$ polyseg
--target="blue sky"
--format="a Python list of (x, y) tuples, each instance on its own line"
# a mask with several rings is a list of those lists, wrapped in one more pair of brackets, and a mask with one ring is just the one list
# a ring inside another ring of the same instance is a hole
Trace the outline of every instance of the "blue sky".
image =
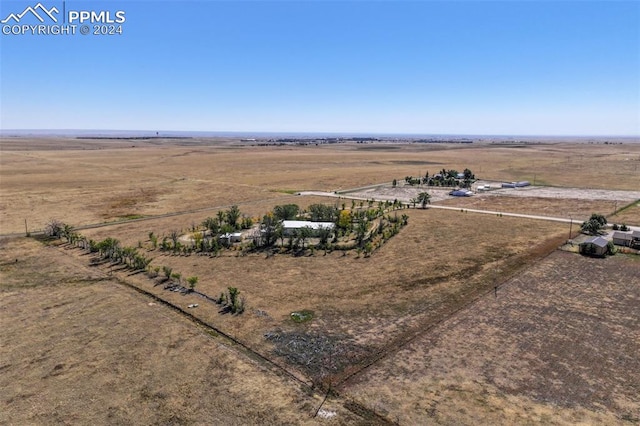
[[(294, 1), (282, 2), (260, 1), (67, 1), (64, 10), (126, 11), (121, 35), (0, 35), (0, 125), (2, 129), (90, 129), (273, 132), (323, 132), (524, 135), (640, 135), (640, 2), (632, 1), (449, 1)], [(0, 19), (36, 5), (38, 1), (1, 1)], [(62, 9), (62, 1), (40, 0), (45, 7)], [(21, 23), (39, 23), (27, 15)]]

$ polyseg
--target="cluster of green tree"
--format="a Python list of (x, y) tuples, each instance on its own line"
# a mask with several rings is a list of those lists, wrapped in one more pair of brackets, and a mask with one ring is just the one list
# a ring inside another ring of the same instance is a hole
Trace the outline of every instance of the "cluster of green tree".
[(207, 217), (202, 223), (199, 229), (196, 225), (192, 226), (193, 235), (193, 242), (189, 243), (181, 243), (180, 240), (181, 231), (175, 229), (170, 231), (168, 235), (163, 235), (159, 242), (159, 237), (152, 232), (149, 233), (149, 240), (153, 249), (160, 248), (161, 251), (169, 251), (175, 254), (182, 254), (187, 255), (193, 252), (210, 253), (216, 254), (222, 249), (231, 245), (229, 234), (239, 231), (249, 229), (254, 225), (254, 220), (249, 216), (242, 214), (238, 206), (234, 205), (225, 211), (218, 211), (215, 217)]
[(423, 209), (426, 208), (426, 205), (430, 204), (431, 200), (431, 195), (426, 192), (420, 192), (417, 197), (411, 199), (410, 201), (414, 208), (415, 208), (416, 204), (420, 204), (420, 205)]
[(284, 248), (284, 240), (288, 237), (290, 243), (286, 246), (291, 250), (305, 250), (307, 240), (315, 236), (319, 239), (318, 248), (326, 248), (327, 244), (333, 233), (333, 231), (327, 228), (323, 228), (316, 230), (306, 227), (301, 228), (286, 235), (282, 222), (285, 220), (308, 220), (316, 222), (334, 222), (337, 215), (337, 208), (329, 205), (317, 204), (310, 205), (306, 211), (301, 211), (298, 205), (294, 204), (276, 205), (273, 210), (265, 214), (261, 220), (258, 232), (254, 234), (252, 242), (253, 248), (268, 248), (274, 246), (280, 239), (280, 246)]
[[(385, 220), (385, 214), (405, 207), (397, 200), (376, 203), (372, 200), (361, 201), (357, 204), (353, 199), (349, 210), (343, 202), (341, 209), (336, 205), (316, 204), (310, 205), (307, 210), (301, 211), (297, 205), (291, 204), (276, 207), (262, 218), (259, 233), (255, 234), (253, 241), (254, 248), (266, 248), (275, 246), (280, 239), (280, 248), (299, 253), (307, 249), (333, 250), (334, 249), (347, 250), (351, 249), (362, 250), (369, 253), (399, 231), (400, 227), (407, 225), (408, 215), (403, 215), (401, 220), (397, 220), (397, 214), (393, 218), (389, 215)], [(307, 227), (291, 230), (286, 234), (281, 221), (294, 219), (308, 220), (315, 222), (326, 222), (335, 224), (333, 228), (325, 227), (314, 229)], [(313, 239), (316, 243), (310, 247), (308, 242)], [(429, 195), (425, 193), (427, 202)]]
[(253, 219), (245, 215), (242, 215), (237, 205), (233, 205), (227, 211), (218, 211), (216, 217), (209, 217), (204, 220), (202, 225), (212, 233), (210, 234), (221, 234), (230, 233), (244, 229), (250, 229), (253, 225)]
[(74, 230), (72, 226), (52, 218), (45, 226), (45, 236), (52, 238), (61, 238), (66, 240), (66, 242), (89, 252), (98, 254), (100, 259), (112, 261), (112, 263), (125, 265), (125, 267), (136, 271), (140, 270), (145, 271), (152, 260), (139, 253), (137, 248), (132, 247), (122, 246), (118, 240), (113, 238), (107, 238), (102, 241), (96, 241), (87, 238)]
[(620, 225), (614, 224), (612, 225), (612, 229), (616, 231), (619, 230), (625, 232), (629, 230), (629, 227), (625, 224)]
[[(420, 184), (429, 186), (444, 187), (453, 187), (470, 188), (472, 183), (475, 181), (475, 176), (470, 169), (466, 168), (463, 172), (462, 177), (458, 177), (460, 173), (456, 170), (452, 169), (449, 170), (443, 169), (440, 172), (430, 176), (428, 170), (424, 177), (405, 176), (405, 183), (411, 186), (420, 185)], [(397, 180), (393, 182), (397, 185)]]
[(582, 223), (581, 227), (581, 231), (588, 234), (593, 235), (598, 235), (603, 227), (607, 224), (607, 220), (604, 216), (599, 214), (593, 213), (590, 218), (590, 219)]
[(124, 264), (126, 267), (136, 271), (138, 270), (142, 271), (147, 270), (147, 268), (152, 259), (150, 259), (138, 252), (137, 248), (124, 246), (121, 246), (119, 240), (111, 238), (107, 238), (104, 240), (99, 242), (89, 241), (89, 251), (92, 253), (97, 253), (103, 259), (108, 259), (113, 263)]
[[(232, 243), (230, 233), (253, 227), (254, 220), (242, 214), (236, 205), (225, 211), (219, 211), (216, 216), (204, 219), (200, 226), (192, 225), (190, 238), (186, 241), (180, 238), (182, 231), (172, 230), (167, 234), (160, 237), (152, 232), (148, 233), (151, 248), (175, 254), (188, 255), (194, 253), (207, 254), (217, 256), (223, 249), (232, 249), (245, 254), (249, 251), (277, 248), (299, 254), (307, 249), (338, 250), (362, 249), (366, 251), (367, 243), (371, 243), (372, 250), (398, 232), (401, 227), (407, 224), (408, 216), (402, 214), (402, 220), (384, 218), (388, 213), (408, 207), (397, 200), (376, 202), (371, 200), (357, 202), (353, 199), (349, 210), (346, 205), (311, 204), (305, 211), (296, 204), (278, 205), (264, 215), (252, 231), (244, 233), (246, 240)], [(308, 227), (285, 231), (282, 223), (286, 220), (303, 220), (333, 223), (334, 227), (322, 227), (315, 229)], [(413, 202), (425, 206), (431, 201), (427, 192), (420, 194)], [(381, 235), (374, 241), (369, 241), (374, 235)], [(374, 227), (380, 231), (376, 234), (373, 230)]]

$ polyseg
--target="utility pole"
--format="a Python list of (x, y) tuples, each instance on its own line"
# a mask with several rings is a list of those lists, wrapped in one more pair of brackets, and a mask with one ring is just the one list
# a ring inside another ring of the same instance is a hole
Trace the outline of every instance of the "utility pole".
[(572, 217), (570, 214), (570, 225), (569, 236), (569, 240), (571, 239), (572, 231)]

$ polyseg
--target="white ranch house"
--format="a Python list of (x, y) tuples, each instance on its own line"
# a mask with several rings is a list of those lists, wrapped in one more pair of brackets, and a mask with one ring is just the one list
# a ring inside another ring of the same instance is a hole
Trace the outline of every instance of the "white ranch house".
[(290, 235), (294, 232), (302, 228), (308, 227), (314, 231), (314, 233), (321, 229), (327, 229), (332, 230), (335, 228), (335, 224), (332, 222), (316, 222), (296, 220), (284, 220), (282, 223), (283, 227), (283, 231), (284, 235)]

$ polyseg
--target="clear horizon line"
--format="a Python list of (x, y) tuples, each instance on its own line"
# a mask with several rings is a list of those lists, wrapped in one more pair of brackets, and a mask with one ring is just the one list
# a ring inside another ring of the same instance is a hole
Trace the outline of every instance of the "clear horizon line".
[(55, 136), (65, 132), (73, 135), (78, 134), (101, 133), (113, 134), (117, 133), (124, 134), (149, 134), (149, 136), (162, 135), (192, 134), (225, 135), (303, 135), (312, 136), (325, 135), (338, 136), (371, 136), (394, 137), (400, 136), (413, 137), (425, 136), (440, 137), (530, 137), (541, 138), (545, 137), (572, 138), (640, 138), (640, 134), (595, 134), (541, 133), (537, 134), (529, 133), (460, 133), (398, 132), (346, 131), (264, 131), (224, 130), (176, 130), (122, 129), (81, 129), (51, 128), (49, 129), (0, 129), (0, 135), (11, 133), (25, 134), (29, 132), (34, 133), (49, 134)]

